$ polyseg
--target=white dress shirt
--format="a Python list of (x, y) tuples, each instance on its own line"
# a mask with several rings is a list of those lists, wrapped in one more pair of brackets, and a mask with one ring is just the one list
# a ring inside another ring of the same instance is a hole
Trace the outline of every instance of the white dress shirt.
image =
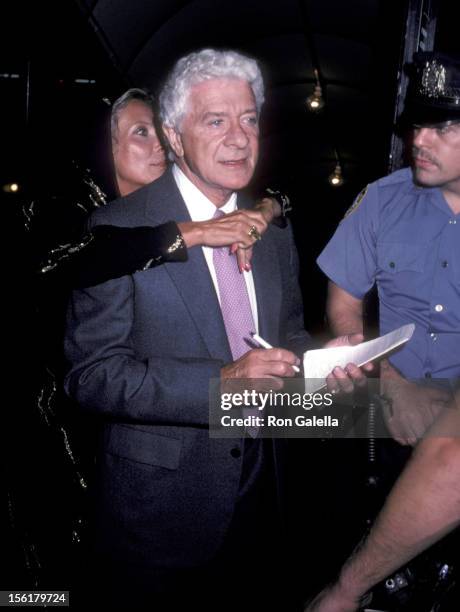
[[(194, 185), (176, 164), (173, 165), (173, 175), (179, 190), (184, 200), (192, 221), (205, 221), (213, 218), (216, 210), (216, 206)], [(257, 333), (258, 329), (257, 302), (252, 272), (242, 271), (246, 283), (251, 309)], [(218, 285), (213, 260), (213, 247), (202, 246), (203, 253), (220, 303), (220, 298)], [(219, 209), (226, 214), (237, 210), (236, 201), (238, 196), (233, 192), (227, 202)]]

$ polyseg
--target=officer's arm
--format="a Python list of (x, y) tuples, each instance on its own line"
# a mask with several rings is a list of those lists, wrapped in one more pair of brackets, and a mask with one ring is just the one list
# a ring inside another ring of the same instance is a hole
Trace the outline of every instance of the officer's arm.
[[(337, 582), (326, 589), (306, 608), (307, 612), (351, 612), (357, 609), (360, 597), (381, 580), (389, 575), (460, 524), (460, 491), (458, 484), (460, 477), (460, 427), (459, 408), (460, 394), (457, 393), (457, 406), (447, 411), (434, 427), (431, 436), (421, 441), (415, 451), (413, 456), (392, 490), (368, 537), (355, 551), (342, 568)], [(444, 437), (448, 433), (453, 437)]]
[(347, 335), (355, 333), (363, 333), (363, 300), (356, 298), (333, 282), (329, 280), (328, 289), (327, 307), (326, 309), (328, 320), (331, 331), (334, 336), (338, 336)]

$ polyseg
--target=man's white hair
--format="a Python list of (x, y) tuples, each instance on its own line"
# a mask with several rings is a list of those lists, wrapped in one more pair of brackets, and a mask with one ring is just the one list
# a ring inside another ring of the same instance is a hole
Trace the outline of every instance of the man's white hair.
[(256, 61), (240, 53), (231, 50), (221, 51), (213, 49), (204, 49), (197, 52), (193, 52), (178, 60), (168, 77), (159, 96), (160, 113), (163, 123), (178, 130), (186, 111), (188, 96), (192, 86), (204, 81), (219, 78), (233, 78), (247, 81), (252, 89), (255, 98), (257, 111), (259, 114), (264, 100), (264, 89), (261, 71)]

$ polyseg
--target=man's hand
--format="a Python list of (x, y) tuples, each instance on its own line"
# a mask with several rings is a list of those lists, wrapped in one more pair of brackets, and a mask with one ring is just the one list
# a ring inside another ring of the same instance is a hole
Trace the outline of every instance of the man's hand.
[(389, 431), (394, 439), (401, 444), (414, 446), (445, 408), (451, 398), (448, 392), (434, 387), (423, 387), (407, 380), (385, 360), (381, 365), (381, 392), (388, 401), (387, 405), (383, 409), (385, 421)]
[[(364, 387), (367, 380), (364, 371), (371, 371), (374, 366), (370, 363), (366, 364), (361, 368), (350, 362), (345, 368), (337, 367), (328, 375), (326, 379), (328, 388), (331, 392), (335, 393), (342, 392), (349, 393), (353, 392), (355, 386)], [(360, 333), (355, 334), (340, 336), (326, 343), (325, 348), (345, 346), (353, 346), (359, 344), (364, 340), (364, 336)]]
[[(235, 361), (225, 366), (221, 370), (221, 379), (257, 379), (270, 378), (276, 380), (280, 378), (292, 377), (296, 374), (292, 365), (299, 365), (300, 362), (296, 355), (290, 351), (278, 348), (271, 349), (253, 349)], [(275, 387), (280, 388), (282, 385), (281, 380)]]
[(354, 612), (359, 609), (360, 605), (359, 599), (346, 592), (336, 583), (325, 588), (310, 602), (309, 602), (303, 612)]

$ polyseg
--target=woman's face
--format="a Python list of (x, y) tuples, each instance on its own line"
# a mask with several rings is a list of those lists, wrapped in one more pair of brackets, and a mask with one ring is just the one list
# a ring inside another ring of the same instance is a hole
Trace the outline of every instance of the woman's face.
[(119, 190), (121, 195), (126, 195), (155, 180), (161, 176), (166, 167), (166, 161), (165, 154), (154, 127), (152, 110), (147, 104), (138, 100), (131, 100), (118, 114), (118, 123), (116, 132), (112, 136), (112, 144), (116, 178)]

